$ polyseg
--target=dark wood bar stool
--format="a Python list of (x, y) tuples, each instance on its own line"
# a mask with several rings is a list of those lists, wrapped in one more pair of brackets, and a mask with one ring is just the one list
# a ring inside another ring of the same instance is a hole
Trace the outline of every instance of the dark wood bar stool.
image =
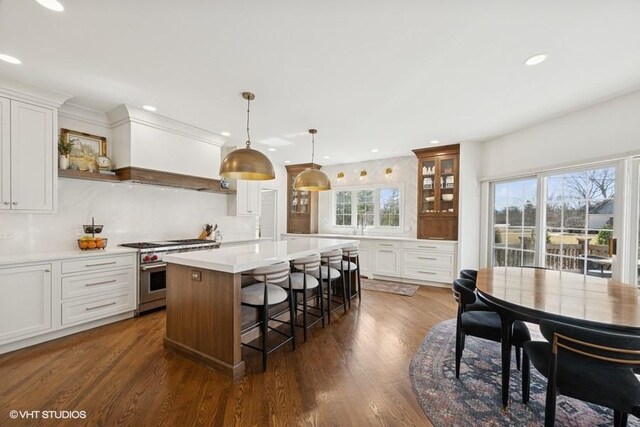
[[(358, 295), (359, 302), (361, 302), (361, 281), (359, 265), (359, 247), (356, 245), (348, 247), (342, 249), (343, 259), (339, 262), (330, 264), (331, 267), (341, 270), (343, 275), (343, 282), (346, 283), (347, 289), (347, 298), (349, 309), (351, 305), (351, 299)], [(356, 273), (356, 282), (357, 288), (354, 294), (352, 294), (353, 289), (352, 280), (352, 273)]]
[[(290, 274), (291, 286), (293, 291), (294, 321), (295, 326), (302, 327), (304, 335), (304, 343), (307, 339), (307, 332), (309, 328), (320, 322), (325, 326), (324, 303), (322, 284), (321, 259), (319, 254), (315, 254), (310, 256), (293, 260), (291, 264), (294, 270), (299, 270)], [(299, 307), (298, 295), (302, 295), (302, 303), (303, 325), (297, 324), (297, 318)], [(307, 301), (311, 298), (316, 298), (318, 302), (318, 306), (314, 307), (309, 306)], [(315, 317), (314, 321), (309, 324), (308, 315)], [(321, 278), (317, 279), (311, 273), (318, 274)], [(309, 310), (314, 308), (319, 311), (315, 313)]]
[[(293, 292), (290, 279), (290, 266), (288, 262), (282, 262), (269, 266), (257, 268), (248, 273), (261, 282), (242, 288), (241, 293), (241, 304), (258, 309), (262, 342), (262, 348), (246, 343), (241, 344), (262, 353), (263, 372), (267, 370), (267, 355), (289, 342), (292, 343), (293, 350), (295, 350), (295, 342)], [(288, 300), (289, 304), (291, 322), (286, 322), (270, 317), (269, 308)], [(268, 343), (268, 335), (269, 329), (287, 338), (270, 349)], [(277, 329), (269, 326), (269, 321), (275, 321), (281, 323), (290, 323), (292, 334), (288, 335)], [(287, 289), (283, 289), (283, 284)]]
[(342, 303), (332, 307), (334, 301), (333, 298), (333, 294), (335, 289), (334, 282), (342, 279), (343, 273), (342, 271), (331, 267), (331, 264), (340, 264), (342, 257), (342, 250), (340, 249), (330, 251), (319, 254), (323, 263), (316, 273), (311, 272), (311, 275), (322, 281), (327, 283), (327, 315), (328, 323), (331, 324), (331, 313), (342, 306), (346, 315), (348, 303), (347, 304), (346, 287), (343, 280), (342, 283)]

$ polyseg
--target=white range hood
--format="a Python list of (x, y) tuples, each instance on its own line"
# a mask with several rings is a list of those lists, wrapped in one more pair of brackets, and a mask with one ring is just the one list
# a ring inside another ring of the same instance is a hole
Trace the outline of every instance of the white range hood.
[(187, 176), (214, 179), (220, 179), (218, 174), (221, 158), (221, 147), (225, 142), (222, 136), (133, 106), (122, 105), (106, 113), (112, 127), (112, 157), (117, 169), (128, 168), (165, 172)]

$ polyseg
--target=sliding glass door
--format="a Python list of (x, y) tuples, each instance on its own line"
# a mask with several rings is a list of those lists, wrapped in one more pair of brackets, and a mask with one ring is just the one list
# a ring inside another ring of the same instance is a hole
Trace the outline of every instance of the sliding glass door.
[[(610, 243), (613, 236), (616, 214), (617, 166), (613, 164), (585, 169), (571, 169), (508, 181), (494, 182), (491, 188), (491, 217), (490, 254), (492, 266), (535, 266), (599, 277), (611, 277), (617, 270), (616, 258), (610, 254)], [(638, 223), (638, 243), (635, 247), (640, 248), (640, 214), (636, 214)], [(640, 252), (634, 248), (634, 262)], [(635, 272), (633, 277), (640, 285), (640, 280)], [(640, 162), (636, 166), (640, 171)]]
[(573, 272), (602, 277), (611, 277), (613, 260), (609, 252), (609, 244), (613, 234), (615, 210), (616, 176), (616, 168), (612, 166), (586, 170), (574, 171), (546, 176), (544, 180), (546, 191), (544, 216), (543, 220), (545, 267), (553, 269)]

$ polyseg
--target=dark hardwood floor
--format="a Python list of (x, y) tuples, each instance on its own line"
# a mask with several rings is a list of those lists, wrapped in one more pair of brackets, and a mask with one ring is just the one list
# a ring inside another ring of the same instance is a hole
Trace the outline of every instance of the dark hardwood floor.
[[(274, 426), (310, 425), (325, 426), (430, 426), (413, 393), (409, 378), (409, 362), (431, 326), (455, 315), (455, 306), (450, 290), (421, 287), (413, 298), (364, 290), (361, 307), (356, 300), (346, 316), (337, 310), (330, 326), (323, 329), (318, 325), (311, 331), (308, 343), (302, 343), (302, 333), (298, 330), (299, 344), (295, 353), (287, 345), (269, 357), (269, 369), (262, 374), (259, 353), (245, 349), (242, 354), (247, 362), (247, 376), (236, 382), (165, 350), (162, 344), (166, 314), (161, 311), (92, 330), (0, 356), (0, 426), (28, 425), (171, 426), (209, 425)], [(9, 410), (87, 411), (85, 420), (11, 420)]]

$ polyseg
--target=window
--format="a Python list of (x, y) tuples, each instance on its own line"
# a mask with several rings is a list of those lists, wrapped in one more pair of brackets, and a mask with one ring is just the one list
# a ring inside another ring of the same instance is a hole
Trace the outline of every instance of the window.
[(401, 188), (364, 188), (349, 190), (334, 191), (334, 210), (335, 226), (354, 227), (364, 225), (370, 227), (400, 228), (402, 225), (402, 195)]
[(335, 203), (336, 207), (335, 215), (336, 217), (335, 224), (341, 226), (350, 226), (352, 223), (352, 196), (350, 191), (339, 191), (335, 193), (336, 201)]
[(615, 167), (608, 167), (581, 171), (571, 172), (545, 177), (546, 187), (545, 238), (546, 242), (545, 249), (546, 267), (558, 270), (564, 270), (605, 277), (611, 274), (611, 259), (608, 254), (608, 245), (612, 235), (614, 216), (615, 178)]
[(400, 191), (396, 188), (390, 188), (388, 189), (380, 189), (379, 192), (380, 199), (379, 204), (380, 208), (379, 210), (380, 226), (400, 227)]
[(537, 182), (535, 178), (515, 181), (495, 183), (493, 189), (493, 240), (492, 249), (494, 266), (533, 266), (535, 258), (536, 226), (536, 204)]
[(573, 272), (601, 277), (611, 277), (614, 260), (609, 254), (609, 245), (614, 229), (616, 180), (616, 165), (608, 165), (587, 169), (574, 169), (546, 174), (540, 173), (533, 177), (492, 183), (489, 246), (492, 266), (541, 266), (552, 269)]
[(357, 224), (361, 225), (363, 222), (365, 226), (373, 226), (375, 217), (374, 190), (361, 190), (356, 192), (357, 198)]

